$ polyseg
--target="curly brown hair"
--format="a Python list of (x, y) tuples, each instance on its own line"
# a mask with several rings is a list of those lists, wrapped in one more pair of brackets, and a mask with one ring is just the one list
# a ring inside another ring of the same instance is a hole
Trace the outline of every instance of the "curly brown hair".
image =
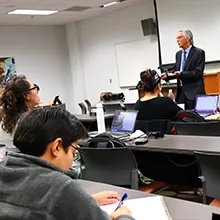
[(29, 90), (30, 86), (29, 82), (27, 81), (25, 76), (24, 75), (20, 75), (10, 80), (5, 89), (1, 97), (0, 98), (0, 105), (1, 111), (0, 115), (2, 116), (2, 129), (8, 133), (12, 133), (21, 114), (27, 111), (28, 109), (27, 105), (26, 105), (24, 96), (25, 92)]

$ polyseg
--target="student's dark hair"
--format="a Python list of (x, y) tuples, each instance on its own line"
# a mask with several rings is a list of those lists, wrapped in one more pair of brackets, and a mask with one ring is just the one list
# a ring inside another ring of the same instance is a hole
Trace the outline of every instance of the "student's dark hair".
[(142, 89), (143, 87), (144, 91), (149, 92), (153, 92), (156, 86), (156, 85), (160, 83), (160, 78), (156, 71), (154, 70), (148, 69), (146, 70), (141, 72), (140, 75), (142, 85)]
[(0, 99), (0, 104), (2, 119), (2, 129), (8, 133), (12, 133), (17, 122), (21, 114), (28, 110), (26, 103), (25, 105), (24, 93), (29, 90), (30, 86), (29, 82), (27, 81), (25, 76), (24, 75), (20, 75), (16, 77), (9, 81)]
[(62, 146), (66, 152), (67, 151), (71, 143), (75, 142), (82, 138), (87, 138), (88, 134), (82, 124), (75, 116), (71, 115), (68, 111), (64, 110), (54, 107), (50, 108), (36, 109), (30, 112), (26, 112), (21, 116), (15, 129), (13, 143), (22, 153), (35, 156), (42, 156), (45, 152), (47, 148), (48, 144), (52, 142), (58, 138), (62, 138)]

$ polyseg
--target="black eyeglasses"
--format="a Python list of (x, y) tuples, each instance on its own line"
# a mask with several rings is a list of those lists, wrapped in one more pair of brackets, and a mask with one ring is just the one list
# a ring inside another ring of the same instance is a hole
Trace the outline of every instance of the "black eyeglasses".
[(69, 145), (75, 149), (74, 156), (73, 160), (75, 161), (79, 159), (80, 157), (80, 149), (79, 145), (75, 146), (74, 146), (71, 144)]
[(26, 91), (27, 92), (31, 91), (32, 90), (36, 90), (38, 93), (40, 90), (40, 89), (38, 85), (36, 84), (32, 84), (35, 86), (31, 88)]

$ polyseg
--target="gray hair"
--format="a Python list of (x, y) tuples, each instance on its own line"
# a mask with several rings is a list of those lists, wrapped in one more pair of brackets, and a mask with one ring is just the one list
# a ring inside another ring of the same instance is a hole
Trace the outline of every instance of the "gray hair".
[(181, 30), (178, 32), (183, 32), (185, 37), (188, 38), (192, 46), (193, 45), (194, 45), (193, 35), (191, 31), (189, 30)]

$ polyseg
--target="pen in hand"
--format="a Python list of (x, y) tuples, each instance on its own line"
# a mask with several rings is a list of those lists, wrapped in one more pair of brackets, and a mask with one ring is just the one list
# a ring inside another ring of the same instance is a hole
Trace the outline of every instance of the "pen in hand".
[(115, 210), (116, 212), (117, 210), (118, 209), (123, 205), (124, 201), (128, 198), (128, 194), (126, 193), (124, 193), (118, 205)]

